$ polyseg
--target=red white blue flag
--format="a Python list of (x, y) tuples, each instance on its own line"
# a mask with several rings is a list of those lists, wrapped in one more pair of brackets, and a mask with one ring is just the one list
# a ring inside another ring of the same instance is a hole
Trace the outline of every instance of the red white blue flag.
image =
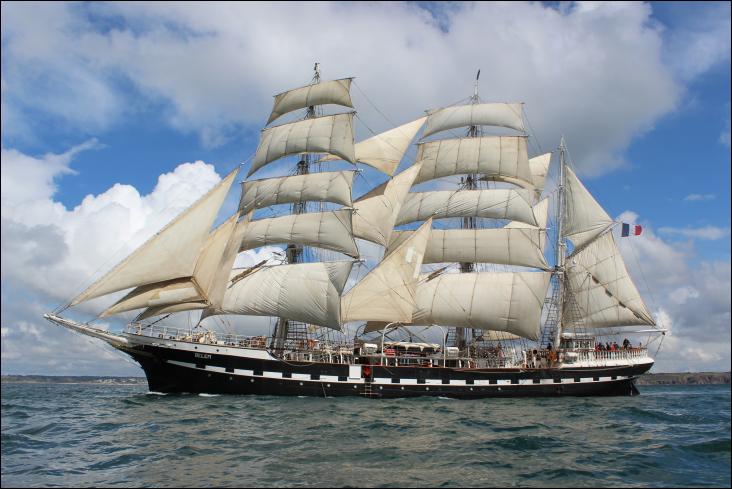
[[(631, 225), (627, 223), (622, 223), (622, 226), (621, 237), (626, 237), (630, 235), (631, 229)], [(634, 225), (633, 228), (633, 235), (640, 235), (642, 232), (642, 227), (639, 225)]]

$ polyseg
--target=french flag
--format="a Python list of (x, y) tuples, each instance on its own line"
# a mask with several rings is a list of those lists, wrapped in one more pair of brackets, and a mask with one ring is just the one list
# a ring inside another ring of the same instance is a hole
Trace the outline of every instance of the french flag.
[[(622, 226), (621, 237), (626, 237), (630, 235), (630, 231), (631, 225), (627, 223), (622, 223)], [(642, 226), (638, 225), (634, 225), (633, 228), (633, 235), (637, 236), (638, 234), (639, 236), (642, 232)]]

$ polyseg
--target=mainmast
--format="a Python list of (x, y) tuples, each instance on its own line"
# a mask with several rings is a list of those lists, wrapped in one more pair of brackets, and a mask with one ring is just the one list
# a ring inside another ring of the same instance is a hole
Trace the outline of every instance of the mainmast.
[[(461, 179), (461, 188), (465, 190), (476, 190), (478, 187), (477, 183), (478, 179), (478, 174), (472, 173)], [(466, 329), (462, 328), (455, 328), (456, 345), (460, 350), (466, 346)], [(462, 218), (462, 229), (476, 229), (476, 218), (471, 216)], [(479, 103), (478, 84), (479, 83), (480, 69), (479, 69), (476, 76), (474, 87), (474, 93), (470, 100), (471, 105)], [(475, 265), (471, 262), (460, 262), (460, 269), (461, 273), (470, 273), (475, 271)], [(476, 125), (470, 125), (467, 132), (467, 137), (472, 138), (480, 136), (480, 128)]]

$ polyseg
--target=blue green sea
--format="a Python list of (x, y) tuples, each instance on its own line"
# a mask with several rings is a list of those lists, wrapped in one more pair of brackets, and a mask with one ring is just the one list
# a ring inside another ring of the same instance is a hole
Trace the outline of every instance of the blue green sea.
[(315, 487), (466, 487), (545, 486), (560, 487), (614, 486), (627, 487), (730, 487), (730, 386), (640, 386), (642, 396), (611, 398), (518, 399), (457, 400), (432, 398), (395, 400), (169, 395), (150, 393), (141, 385), (47, 384), (2, 384), (2, 487), (115, 486), (180, 487), (196, 486)]

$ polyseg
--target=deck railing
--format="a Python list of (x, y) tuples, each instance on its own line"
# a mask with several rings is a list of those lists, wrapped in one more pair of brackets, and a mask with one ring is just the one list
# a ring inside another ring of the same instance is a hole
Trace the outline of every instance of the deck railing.
[[(575, 351), (576, 355), (571, 357), (574, 358), (574, 363), (579, 362), (613, 361), (618, 360), (630, 360), (640, 358), (644, 358), (648, 356), (646, 348), (632, 348), (628, 349), (621, 349), (613, 351), (602, 350), (598, 351), (592, 350), (583, 350)], [(568, 358), (566, 354), (564, 358)]]
[[(196, 331), (156, 325), (145, 325), (138, 323), (131, 323), (126, 327), (125, 333), (160, 339), (221, 346), (239, 347), (261, 349), (267, 349), (271, 344), (272, 338), (267, 336), (249, 336), (219, 333), (212, 331)], [(282, 350), (292, 352), (312, 352), (323, 355), (341, 355), (353, 353), (353, 344), (343, 342), (323, 341), (311, 339), (305, 340), (290, 340), (286, 341)]]

